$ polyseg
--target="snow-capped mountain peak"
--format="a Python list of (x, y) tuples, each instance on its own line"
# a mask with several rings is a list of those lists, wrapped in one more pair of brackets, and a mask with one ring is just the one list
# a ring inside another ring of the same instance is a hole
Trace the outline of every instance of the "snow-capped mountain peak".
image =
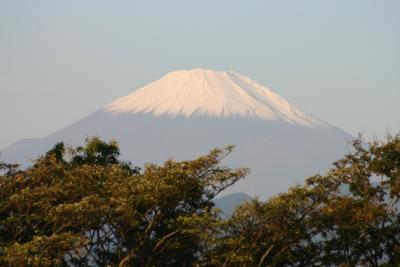
[(233, 72), (194, 69), (177, 71), (169, 73), (158, 80), (143, 87), (124, 97), (118, 99), (104, 107), (105, 111), (115, 114), (128, 113), (150, 113), (156, 116), (164, 115), (175, 116), (184, 116), (188, 117), (197, 116), (228, 117), (252, 117), (267, 120), (281, 120), (301, 126), (314, 128), (327, 127), (326, 123), (302, 111), (269, 89), (240, 74)]

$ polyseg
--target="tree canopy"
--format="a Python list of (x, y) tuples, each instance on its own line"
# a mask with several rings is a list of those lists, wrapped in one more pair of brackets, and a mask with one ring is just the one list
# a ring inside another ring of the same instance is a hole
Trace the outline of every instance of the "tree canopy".
[(221, 165), (221, 160), (231, 152), (233, 147), (212, 150), (209, 154), (193, 160), (180, 161), (170, 160), (161, 165), (149, 164), (140, 169), (120, 160), (118, 144), (114, 141), (108, 143), (93, 137), (82, 147), (70, 148), (61, 143), (36, 160), (32, 166), (22, 171), (17, 165), (0, 163), (0, 266), (397, 266), (400, 262), (400, 215), (399, 211), (400, 185), (400, 136), (393, 136), (382, 142), (363, 143), (360, 138), (353, 141), (353, 151), (336, 162), (328, 173), (307, 178), (304, 185), (297, 185), (285, 192), (264, 201), (256, 199), (238, 206), (229, 218), (222, 217), (214, 207), (213, 200), (219, 193), (246, 176), (248, 170), (244, 168), (234, 169)]

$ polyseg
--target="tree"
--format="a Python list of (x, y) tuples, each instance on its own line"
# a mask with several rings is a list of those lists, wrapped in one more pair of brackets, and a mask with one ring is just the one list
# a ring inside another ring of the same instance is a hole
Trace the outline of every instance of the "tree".
[(314, 234), (309, 229), (309, 225), (316, 205), (318, 205), (318, 201), (313, 198), (310, 191), (299, 186), (293, 188), (288, 192), (272, 198), (265, 202), (255, 199), (238, 207), (230, 218), (221, 227), (223, 238), (218, 239), (214, 251), (214, 266), (313, 266), (315, 263), (315, 257), (318, 253), (316, 244), (313, 243)]
[(116, 142), (106, 143), (97, 138), (88, 139), (86, 146), (68, 150), (61, 143), (37, 160), (30, 169), (16, 171), (15, 166), (2, 165), (4, 172), (0, 179), (0, 265), (17, 266), (129, 266), (190, 265), (197, 260), (203, 244), (199, 234), (190, 230), (186, 222), (196, 216), (200, 218), (217, 218), (211, 211), (214, 196), (243, 177), (247, 172), (246, 168), (233, 170), (219, 165), (220, 161), (231, 152), (232, 146), (222, 150), (213, 150), (207, 155), (194, 160), (178, 162), (171, 160), (160, 166), (149, 163), (142, 172), (128, 164), (118, 160), (119, 151)]
[(389, 137), (386, 142), (375, 142), (365, 145), (360, 138), (353, 142), (354, 151), (335, 163), (333, 168), (325, 175), (318, 175), (307, 179), (305, 186), (297, 186), (263, 203), (257, 200), (237, 208), (232, 217), (223, 225), (222, 236), (215, 244), (216, 266), (368, 266), (396, 266), (400, 261), (400, 215), (399, 211), (400, 183), (400, 136)]
[(324, 197), (319, 207), (314, 224), (315, 229), (320, 233), (322, 238), (319, 243), (321, 252), (320, 259), (323, 264), (339, 264), (346, 263), (346, 266), (362, 265), (375, 266), (386, 264), (394, 265), (400, 262), (400, 230), (399, 195), (398, 186), (400, 179), (400, 136), (389, 136), (386, 142), (375, 141), (365, 146), (360, 137), (353, 142), (354, 151), (335, 163), (335, 167), (326, 176), (316, 176), (308, 179), (307, 184), (312, 187), (314, 191), (324, 193)]
[(198, 159), (178, 162), (171, 159), (162, 165), (149, 164), (142, 170), (118, 159), (119, 151), (116, 142), (106, 143), (97, 138), (89, 139), (85, 146), (69, 150), (61, 143), (37, 160), (31, 168), (22, 171), (15, 165), (0, 163), (0, 265), (5, 266), (398, 266), (400, 259), (400, 136), (389, 136), (385, 142), (363, 143), (360, 138), (353, 141), (353, 151), (336, 162), (331, 170), (324, 175), (318, 175), (308, 178), (304, 185), (297, 185), (285, 192), (264, 201), (256, 199), (239, 206), (229, 218), (223, 219), (213, 207), (213, 200), (216, 195), (246, 175), (248, 169), (231, 169), (220, 165), (221, 160), (231, 152), (232, 146), (221, 150), (217, 149)]

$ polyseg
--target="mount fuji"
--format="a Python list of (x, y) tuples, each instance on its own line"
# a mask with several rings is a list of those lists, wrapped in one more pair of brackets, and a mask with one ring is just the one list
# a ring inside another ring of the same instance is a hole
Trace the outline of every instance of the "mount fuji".
[(317, 173), (326, 171), (333, 161), (343, 156), (348, 150), (348, 142), (353, 136), (302, 110), (267, 88), (238, 73), (197, 69), (172, 72), (124, 97), (119, 98), (90, 115), (61, 130), (41, 139), (27, 139), (16, 142), (2, 152), (0, 160), (8, 162), (17, 162), (27, 166), (34, 158), (50, 149), (56, 142), (63, 141), (72, 145), (81, 145), (87, 137), (95, 135), (107, 140), (116, 139), (120, 145), (122, 159), (131, 160), (137, 167), (149, 162), (160, 163), (172, 157), (178, 160), (190, 159), (206, 153), (213, 148), (232, 144), (237, 146), (223, 164), (234, 167), (250, 167), (251, 174), (230, 188), (225, 194), (239, 192), (264, 198), (288, 189), (292, 185), (303, 182), (304, 178)]

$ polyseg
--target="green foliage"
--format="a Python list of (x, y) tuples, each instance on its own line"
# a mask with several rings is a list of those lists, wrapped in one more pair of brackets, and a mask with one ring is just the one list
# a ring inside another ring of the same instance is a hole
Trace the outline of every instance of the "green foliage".
[[(110, 143), (106, 143), (101, 140), (97, 137), (92, 137), (94, 138), (89, 139), (84, 147), (79, 147), (75, 149), (71, 162), (73, 164), (80, 165), (85, 164), (98, 165), (102, 165), (115, 164), (119, 163), (118, 157), (120, 153), (119, 150), (118, 145), (116, 141), (111, 141)], [(57, 151), (61, 149), (63, 150), (63, 145), (57, 144), (53, 151)], [(60, 148), (57, 147), (60, 146)]]
[(210, 154), (191, 161), (178, 162), (170, 160), (161, 166), (149, 163), (142, 172), (118, 160), (119, 150), (116, 142), (106, 143), (96, 138), (88, 139), (86, 146), (67, 150), (62, 143), (58, 144), (50, 151), (36, 161), (32, 168), (18, 171), (15, 166), (4, 164), (0, 166), (4, 174), (0, 178), (0, 265), (17, 266), (139, 266), (152, 266), (167, 265), (186, 266), (198, 260), (203, 244), (200, 232), (192, 230), (187, 222), (195, 218), (199, 220), (217, 217), (211, 210), (213, 205), (212, 200), (218, 193), (246, 175), (247, 169), (233, 170), (218, 164), (232, 150), (231, 146), (224, 150), (212, 150)]
[(387, 142), (374, 142), (365, 146), (360, 138), (353, 142), (354, 151), (335, 163), (333, 169), (323, 176), (319, 175), (307, 179), (305, 185), (295, 187), (265, 202), (256, 200), (238, 207), (233, 215), (222, 227), (223, 239), (219, 240), (215, 247), (214, 266), (397, 266), (400, 262), (400, 215), (399, 211), (400, 151), (400, 136), (388, 137)]
[(19, 170), (16, 165), (0, 163), (0, 266), (11, 266), (398, 266), (400, 259), (400, 136), (393, 136), (382, 142), (376, 142), (366, 145), (359, 138), (353, 142), (353, 152), (338, 160), (327, 174), (310, 177), (303, 186), (299, 185), (266, 201), (255, 199), (236, 208), (232, 216), (223, 219), (213, 205), (213, 197), (246, 175), (248, 169), (231, 169), (220, 165), (221, 160), (231, 152), (232, 147), (213, 150), (207, 155), (194, 160), (178, 162), (170, 160), (161, 165), (149, 164), (141, 171), (118, 159), (119, 149), (115, 142), (106, 143), (97, 138), (88, 139), (86, 146), (68, 150), (61, 142), (37, 161), (28, 170)]

